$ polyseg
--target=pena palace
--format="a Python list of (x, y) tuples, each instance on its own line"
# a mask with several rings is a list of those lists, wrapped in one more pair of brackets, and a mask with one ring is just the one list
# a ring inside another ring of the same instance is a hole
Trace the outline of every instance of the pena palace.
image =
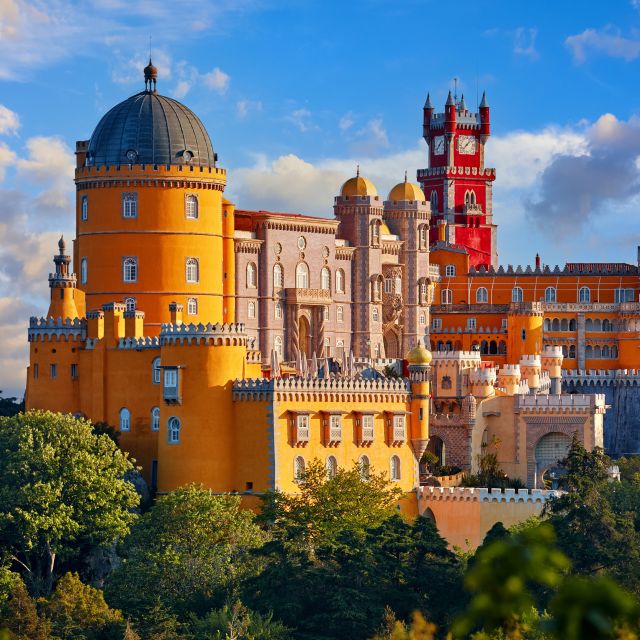
[[(613, 456), (640, 452), (640, 326), (638, 264), (585, 262), (560, 265), (500, 265), (492, 199), (496, 170), (485, 166), (485, 147), (490, 137), (490, 107), (484, 95), (476, 113), (450, 94), (441, 112), (426, 97), (422, 127), (428, 151), (415, 183), (402, 178), (385, 197), (360, 171), (336, 189), (332, 217), (243, 209), (223, 197), (228, 178), (202, 122), (188, 107), (157, 92), (157, 71), (150, 61), (144, 72), (144, 90), (113, 107), (102, 118), (89, 139), (76, 142), (76, 234), (71, 245), (60, 239), (49, 281), (51, 301), (45, 316), (30, 319), (26, 408), (66, 412), (117, 428), (121, 446), (136, 459), (149, 486), (160, 494), (195, 481), (217, 492), (237, 492), (250, 508), (265, 490), (297, 491), (307, 463), (322, 459), (329, 477), (341, 467), (359, 466), (363, 480), (375, 468), (405, 491), (397, 508), (410, 515), (429, 515), (452, 544), (477, 544), (498, 519), (507, 526), (542, 510), (574, 436), (588, 447), (603, 446)], [(441, 465), (473, 473), (493, 442), (503, 471), (523, 487), (503, 490), (459, 487), (461, 473), (435, 479), (425, 464), (425, 451)]]

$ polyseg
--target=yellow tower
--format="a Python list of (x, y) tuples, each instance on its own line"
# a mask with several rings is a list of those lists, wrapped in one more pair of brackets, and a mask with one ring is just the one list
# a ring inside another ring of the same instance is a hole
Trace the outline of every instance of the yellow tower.
[(145, 311), (145, 334), (159, 334), (161, 323), (170, 321), (168, 304), (174, 300), (184, 306), (186, 323), (233, 321), (233, 305), (228, 299), (234, 279), (234, 258), (228, 242), (233, 229), (233, 206), (223, 206), (222, 195), (226, 182), (226, 171), (216, 166), (217, 158), (206, 130), (196, 115), (181, 103), (156, 93), (157, 69), (150, 63), (145, 69), (145, 90), (116, 105), (101, 119), (89, 141), (77, 142), (77, 166), (75, 179), (77, 190), (76, 240), (74, 258), (88, 310), (100, 309), (103, 304), (115, 301), (125, 304), (128, 311), (139, 309)]
[(410, 438), (416, 459), (419, 463), (427, 447), (429, 438), (430, 390), (430, 365), (433, 355), (419, 342), (417, 346), (408, 353), (407, 357), (409, 368), (412, 392), (411, 401), (410, 430)]
[(538, 354), (542, 351), (543, 335), (543, 313), (540, 303), (513, 303), (509, 311), (507, 323), (508, 339), (508, 358), (511, 364), (517, 364), (523, 355)]

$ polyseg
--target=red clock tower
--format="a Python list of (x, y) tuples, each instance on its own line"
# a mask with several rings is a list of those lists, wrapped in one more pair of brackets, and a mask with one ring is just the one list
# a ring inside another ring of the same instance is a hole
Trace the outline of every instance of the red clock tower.
[(439, 239), (439, 228), (446, 223), (446, 238), (449, 243), (463, 246), (470, 255), (470, 264), (476, 267), (492, 265), (497, 268), (496, 226), (492, 220), (492, 183), (495, 178), (495, 169), (484, 167), (484, 146), (490, 134), (490, 110), (484, 93), (477, 113), (470, 112), (465, 105), (464, 95), (457, 104), (450, 92), (443, 113), (436, 113), (428, 95), (423, 111), (423, 136), (429, 146), (429, 168), (418, 171), (417, 178), (431, 203), (431, 244)]

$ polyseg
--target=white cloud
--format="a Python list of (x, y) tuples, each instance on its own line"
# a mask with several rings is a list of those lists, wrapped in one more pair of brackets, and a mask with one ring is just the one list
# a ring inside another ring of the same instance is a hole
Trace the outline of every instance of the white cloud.
[(533, 28), (518, 27), (514, 32), (514, 46), (513, 50), (517, 55), (521, 55), (533, 59), (537, 59), (539, 54), (535, 47), (537, 34), (537, 29)]
[(6, 144), (0, 142), (0, 183), (4, 180), (7, 167), (15, 164), (16, 159), (16, 155), (14, 151), (9, 148)]
[(20, 126), (20, 120), (18, 114), (5, 106), (0, 104), (0, 134), (15, 134)]
[(565, 43), (571, 50), (575, 61), (580, 64), (585, 62), (589, 52), (601, 53), (608, 56), (621, 58), (628, 62), (634, 60), (640, 56), (640, 40), (623, 36), (618, 28), (612, 26), (608, 26), (603, 29), (586, 29), (581, 33), (567, 37)]
[(237, 117), (241, 120), (245, 119), (251, 112), (260, 112), (264, 109), (261, 101), (254, 101), (246, 99), (242, 99), (237, 101), (236, 106), (236, 111)]
[(202, 79), (204, 83), (208, 88), (221, 94), (225, 93), (227, 91), (230, 81), (230, 76), (217, 67), (211, 71), (202, 75)]
[(339, 124), (339, 128), (344, 131), (350, 129), (353, 125), (355, 121), (353, 113), (350, 111), (341, 117)]
[(289, 115), (287, 115), (284, 119), (292, 124), (302, 133), (317, 129), (317, 126), (313, 125), (311, 121), (311, 113), (308, 109), (302, 108), (293, 110)]

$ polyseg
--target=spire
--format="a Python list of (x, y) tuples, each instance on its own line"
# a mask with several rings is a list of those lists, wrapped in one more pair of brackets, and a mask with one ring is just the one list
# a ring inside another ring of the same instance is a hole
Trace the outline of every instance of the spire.
[(407, 183), (407, 170), (405, 170), (404, 177), (404, 182)]
[(360, 176), (360, 172), (359, 165), (358, 163), (357, 166), (356, 177), (359, 177)]
[(145, 91), (156, 93), (156, 85), (158, 73), (158, 69), (154, 66), (150, 56), (149, 60), (149, 64), (144, 68)]
[(449, 91), (447, 100), (445, 106), (450, 106), (455, 104), (452, 96), (451, 91)]
[(433, 105), (432, 105), (430, 97), (430, 93), (428, 93), (424, 107), (426, 109), (433, 109)]
[(65, 255), (66, 245), (63, 235), (61, 235), (60, 239), (58, 242), (59, 251), (59, 255), (61, 256)]
[(464, 111), (467, 109), (464, 97), (464, 93), (463, 95), (462, 93), (461, 98), (459, 105), (459, 109), (460, 111)]
[(483, 94), (481, 102), (479, 106), (481, 108), (488, 108), (489, 106), (486, 98), (486, 94), (483, 90)]

